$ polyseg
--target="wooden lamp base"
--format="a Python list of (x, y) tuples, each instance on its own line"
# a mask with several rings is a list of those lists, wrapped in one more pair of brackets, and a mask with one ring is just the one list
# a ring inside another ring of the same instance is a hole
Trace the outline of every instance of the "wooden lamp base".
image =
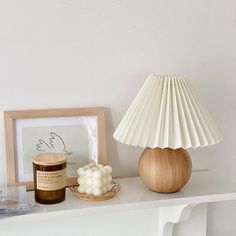
[(179, 191), (188, 181), (191, 175), (192, 169), (192, 163), (189, 155), (187, 151), (181, 148), (177, 149), (163, 148), (165, 149), (156, 148), (152, 149), (150, 148), (146, 148), (141, 155), (139, 162), (139, 170), (140, 176), (144, 183), (152, 190), (156, 192), (165, 193), (171, 193)]

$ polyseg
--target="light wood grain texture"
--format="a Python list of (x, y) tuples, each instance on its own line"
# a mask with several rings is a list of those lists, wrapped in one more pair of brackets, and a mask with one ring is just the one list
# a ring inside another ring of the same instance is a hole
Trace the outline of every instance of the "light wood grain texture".
[(63, 153), (40, 153), (33, 157), (32, 162), (38, 165), (49, 166), (59, 165), (65, 163), (67, 160), (67, 156)]
[(157, 148), (152, 149), (150, 148), (146, 148), (141, 155), (139, 162), (139, 170), (140, 176), (144, 183), (152, 190), (157, 192), (166, 193), (171, 193), (179, 191), (188, 181), (191, 175), (192, 169), (192, 165), (190, 157), (188, 153), (183, 149), (173, 149), (167, 148), (163, 149)]
[[(105, 115), (104, 108), (97, 107), (93, 108), (79, 108), (57, 109), (31, 110), (22, 110), (6, 111), (4, 112), (5, 132), (6, 157), (7, 181), (7, 185), (9, 186), (26, 185), (28, 191), (33, 189), (33, 181), (25, 182), (21, 182), (17, 180), (16, 173), (17, 169), (15, 147), (16, 149), (15, 140), (15, 130), (14, 128), (16, 119), (48, 118), (51, 117), (68, 117), (91, 116), (96, 116), (98, 125), (98, 162), (102, 164), (107, 164), (106, 146), (105, 123)], [(72, 178), (67, 178), (67, 186), (69, 186), (77, 183), (77, 177)]]

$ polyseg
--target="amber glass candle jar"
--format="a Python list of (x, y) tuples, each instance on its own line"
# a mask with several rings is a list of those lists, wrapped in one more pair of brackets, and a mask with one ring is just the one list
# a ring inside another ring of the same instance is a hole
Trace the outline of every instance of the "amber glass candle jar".
[(34, 180), (35, 196), (35, 201), (39, 203), (46, 204), (53, 204), (61, 202), (65, 200), (66, 173), (66, 162), (67, 160), (65, 155), (61, 153), (45, 153), (37, 155), (33, 159)]

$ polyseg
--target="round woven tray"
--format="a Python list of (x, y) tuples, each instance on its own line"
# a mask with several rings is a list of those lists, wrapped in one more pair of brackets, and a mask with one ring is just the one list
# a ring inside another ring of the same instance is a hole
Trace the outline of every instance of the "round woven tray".
[(111, 182), (112, 186), (112, 189), (108, 192), (105, 194), (99, 195), (101, 196), (90, 195), (83, 193), (79, 193), (78, 190), (78, 185), (76, 185), (70, 186), (70, 189), (74, 195), (78, 198), (82, 200), (89, 201), (102, 201), (107, 200), (112, 198), (120, 191), (121, 187), (117, 182), (113, 181)]

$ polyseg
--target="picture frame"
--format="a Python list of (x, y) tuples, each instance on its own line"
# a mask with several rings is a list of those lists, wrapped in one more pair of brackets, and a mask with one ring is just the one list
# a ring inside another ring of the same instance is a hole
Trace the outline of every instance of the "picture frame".
[(32, 160), (33, 156), (43, 152), (64, 152), (68, 157), (68, 163), (72, 165), (67, 165), (67, 174), (66, 184), (69, 186), (77, 183), (77, 168), (92, 161), (105, 165), (107, 163), (105, 126), (105, 116), (104, 108), (98, 107), (92, 108), (77, 108), (55, 109), (31, 110), (18, 110), (4, 111), (5, 132), (6, 164), (7, 186), (16, 186), (25, 185), (28, 190), (34, 190)]

